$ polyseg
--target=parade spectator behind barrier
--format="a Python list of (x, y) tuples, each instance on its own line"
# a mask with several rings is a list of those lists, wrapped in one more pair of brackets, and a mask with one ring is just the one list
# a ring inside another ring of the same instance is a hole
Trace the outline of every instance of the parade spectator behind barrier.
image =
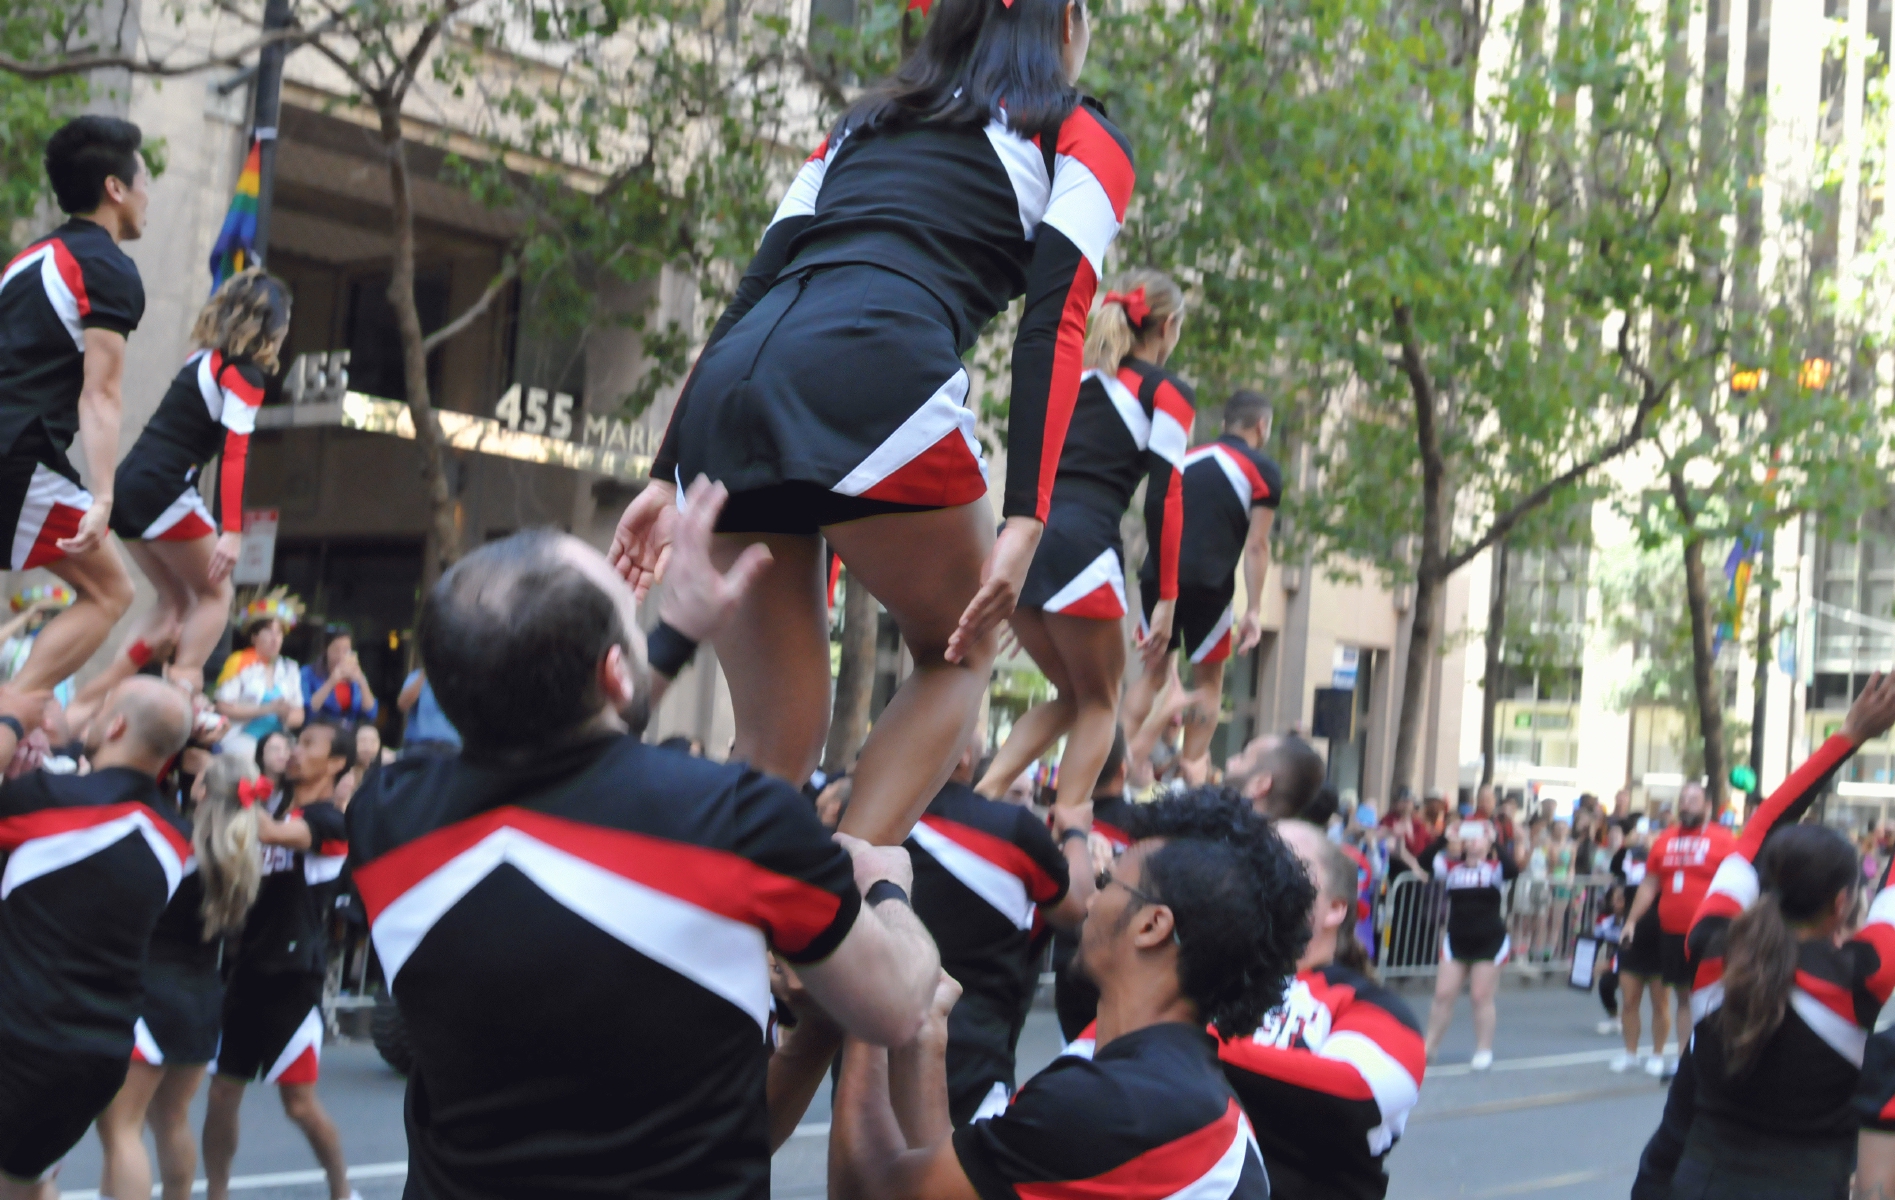
[[(4, 625), (0, 625), (0, 681), (12, 680), (26, 664), (38, 635), (52, 618), (73, 603), (75, 593), (61, 583), (24, 589), (13, 596), (10, 606), (15, 615)], [(61, 706), (70, 706), (73, 696), (73, 681), (69, 678), (55, 686), (53, 698)]]
[(230, 736), (238, 740), (230, 749), (241, 754), (268, 732), (300, 730), (306, 717), (300, 672), (296, 663), (281, 654), (285, 636), (301, 617), (302, 605), (280, 589), (247, 606), (241, 628), (250, 646), (227, 659), (216, 694), (217, 710), (240, 728)]
[(1110, 1196), (1123, 1200), (1204, 1195), (1236, 1200), (1264, 1200), (1270, 1188), (1249, 1122), (1221, 1070), (1207, 1023), (1219, 1038), (1246, 1038), (1280, 1002), (1310, 937), (1309, 913), (1315, 893), (1306, 871), (1268, 822), (1232, 792), (1205, 788), (1133, 809), (1132, 846), (1100, 877), (1082, 929), (1078, 965), (1102, 992), (1091, 1054), (1067, 1053), (1027, 1083), (1004, 1113), (956, 1131), (948, 1120), (944, 1052), (947, 1015), (959, 988), (945, 978), (921, 1038), (890, 1052), (857, 1041), (847, 1044), (835, 1097), (829, 1162), (830, 1194), (838, 1200), (1012, 1200), (1020, 1196)]
[(372, 721), (380, 709), (353, 647), (352, 634), (345, 628), (331, 627), (331, 635), (320, 664), (314, 663), (302, 667), (301, 680), (307, 716), (357, 722)]
[(461, 736), (442, 711), (435, 697), (424, 669), (416, 669), (409, 674), (397, 699), (398, 707), (406, 718), (401, 757), (454, 755), (460, 752), (462, 745)]

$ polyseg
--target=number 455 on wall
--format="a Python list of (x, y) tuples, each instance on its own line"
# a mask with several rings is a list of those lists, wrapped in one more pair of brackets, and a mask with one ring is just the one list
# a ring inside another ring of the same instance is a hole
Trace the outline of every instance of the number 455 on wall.
[(531, 434), (545, 434), (556, 439), (570, 439), (573, 428), (572, 413), (574, 397), (566, 393), (550, 393), (545, 389), (536, 387), (524, 389), (524, 404), (522, 400), (523, 389), (516, 383), (499, 398), (494, 411), (495, 418), (505, 423), (509, 429)]

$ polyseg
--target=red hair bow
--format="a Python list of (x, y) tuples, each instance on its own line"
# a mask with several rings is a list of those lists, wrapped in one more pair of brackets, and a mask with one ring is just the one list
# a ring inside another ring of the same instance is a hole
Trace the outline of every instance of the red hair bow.
[(260, 801), (270, 799), (274, 789), (271, 779), (263, 776), (240, 781), (237, 788), (237, 796), (241, 807), (248, 808)]
[(1118, 304), (1123, 307), (1130, 322), (1135, 327), (1142, 326), (1150, 312), (1144, 285), (1140, 285), (1128, 294), (1109, 290), (1104, 299), (1103, 304)]

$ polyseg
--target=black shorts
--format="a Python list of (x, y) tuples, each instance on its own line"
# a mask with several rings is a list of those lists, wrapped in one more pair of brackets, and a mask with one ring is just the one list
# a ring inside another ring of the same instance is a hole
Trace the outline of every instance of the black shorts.
[(76, 534), (81, 519), (93, 504), (67, 457), (36, 427), (26, 432), (0, 460), (0, 530), (11, 531), (8, 567), (12, 570), (24, 570), (48, 565), (66, 557), (55, 543)]
[(201, 466), (184, 453), (153, 439), (141, 438), (130, 455), (117, 467), (111, 529), (123, 540), (191, 541), (216, 534), (217, 521), (196, 484)]
[(715, 526), (719, 533), (815, 535), (824, 527), (878, 515), (932, 511), (931, 506), (896, 503), (843, 495), (809, 482), (786, 482), (729, 496)]
[(124, 1082), (129, 1060), (121, 1056), (48, 1049), (9, 1038), (0, 1040), (0, 1174), (17, 1181), (32, 1182), (42, 1179), (84, 1137), (91, 1124), (107, 1108)]
[[(1231, 584), (1215, 589), (1181, 586), (1175, 605), (1170, 649), (1185, 647), (1192, 663), (1218, 663), (1228, 659), (1232, 650), (1234, 579)], [(1157, 582), (1141, 577), (1142, 631), (1148, 630), (1150, 616), (1157, 602)]]
[[(809, 483), (844, 498), (896, 503), (924, 510), (969, 504), (987, 497), (987, 479), (952, 314), (929, 290), (901, 275), (869, 264), (805, 268), (782, 278), (698, 360), (678, 402), (675, 421), (676, 481), (688, 486), (700, 473), (729, 487), (734, 509), (743, 495), (791, 482)], [(815, 532), (807, 516), (796, 529), (746, 528), (761, 518), (753, 511), (735, 524), (727, 507), (723, 527), (733, 532)], [(826, 523), (873, 514), (846, 511)]]
[(1633, 939), (1630, 946), (1622, 946), (1619, 957), (1619, 970), (1622, 975), (1650, 979), (1658, 978), (1662, 973), (1661, 948), (1662, 931), (1656, 912), (1656, 905), (1635, 926)]
[(1664, 932), (1659, 939), (1660, 973), (1665, 984), (1671, 988), (1688, 991), (1692, 986), (1692, 974), (1686, 955), (1686, 934)]
[(944, 1060), (951, 1120), (956, 1127), (966, 1126), (976, 1119), (1004, 1112), (1014, 1087), (1014, 1016), (985, 997), (964, 995), (949, 1017), (949, 1039)]
[(247, 1082), (298, 1084), (317, 1082), (323, 1031), (320, 1007), (324, 980), (319, 975), (247, 973), (240, 968), (231, 980), (224, 999), (222, 1037), (214, 1067), (215, 1074)]
[(1119, 523), (1122, 512), (1110, 512), (1096, 504), (1062, 500), (1056, 496), (1022, 591), (1020, 607), (1068, 616), (1117, 621), (1128, 611)]
[(1510, 939), (1503, 924), (1490, 932), (1464, 933), (1459, 939), (1447, 934), (1443, 936), (1442, 962), (1480, 963), (1489, 962), (1503, 966), (1510, 954)]
[(190, 964), (151, 959), (146, 965), (144, 998), (135, 1031), (134, 1061), (167, 1066), (205, 1065), (217, 1058), (224, 989), (215, 964)]

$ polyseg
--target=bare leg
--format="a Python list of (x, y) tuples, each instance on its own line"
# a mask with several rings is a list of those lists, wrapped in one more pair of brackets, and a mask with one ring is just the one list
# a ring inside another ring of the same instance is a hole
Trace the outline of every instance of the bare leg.
[(1070, 681), (1076, 712), (1060, 764), (1056, 804), (1069, 808), (1088, 804), (1111, 748), (1116, 727), (1120, 684), (1125, 668), (1125, 639), (1119, 620), (1100, 620), (1049, 614), (1044, 621)]
[(164, 1068), (133, 1060), (129, 1065), (125, 1081), (111, 1103), (95, 1122), (104, 1153), (99, 1195), (115, 1200), (149, 1200), (151, 1193), (151, 1173), (142, 1135), (147, 1109), (164, 1075)]
[(1431, 1061), (1451, 1022), (1454, 1004), (1468, 975), (1466, 964), (1451, 960), (1444, 960), (1440, 965), (1437, 977), (1437, 984), (1430, 1014), (1425, 1044), (1426, 1055)]
[(713, 541), (713, 557), (720, 570), (729, 568), (748, 545), (761, 542), (772, 551), (772, 560), (742, 602), (735, 616), (713, 641), (729, 684), (736, 729), (733, 757), (800, 786), (809, 779), (822, 749), (829, 717), (829, 654), (819, 538), (771, 534), (718, 534)]
[(0, 1200), (58, 1200), (59, 1194), (55, 1171), (54, 1176), (37, 1183), (29, 1183), (16, 1181), (0, 1176)]
[(860, 578), (897, 621), (916, 667), (879, 718), (858, 759), (850, 808), (840, 830), (882, 845), (899, 845), (948, 776), (977, 719), (980, 698), (987, 688), (997, 640), (992, 634), (971, 647), (960, 662), (947, 662), (943, 653), (977, 587), (996, 534), (990, 506), (983, 499), (968, 505), (920, 513), (883, 515), (829, 527), (823, 531), (855, 578)]
[(1620, 978), (1621, 999), (1620, 1014), (1624, 1046), (1627, 1054), (1635, 1058), (1642, 1029), (1642, 1019), (1639, 1007), (1644, 993), (1644, 979), (1638, 976), (1622, 972)]
[(1016, 777), (1071, 728), (1077, 711), (1072, 684), (1048, 629), (1049, 616), (1040, 610), (1018, 609), (1010, 620), (1019, 642), (1054, 687), (1056, 698), (1031, 707), (1014, 725), (976, 790), (989, 798), (1000, 798)]
[(1186, 711), (1183, 742), (1181, 750), (1181, 766), (1187, 782), (1195, 786), (1206, 782), (1209, 746), (1220, 719), (1224, 676), (1224, 661), (1192, 664), (1190, 685), (1194, 696), (1192, 706)]
[(347, 1175), (347, 1167), (336, 1127), (317, 1097), (314, 1084), (279, 1084), (280, 1097), (286, 1114), (303, 1132), (326, 1175), (332, 1200), (349, 1200), (351, 1190)]
[(202, 1143), (204, 1165), (207, 1182), (207, 1200), (228, 1200), (230, 1175), (239, 1136), (239, 1111), (246, 1083), (216, 1074), (210, 1082)]
[(1647, 980), (1652, 1013), (1652, 1054), (1661, 1055), (1670, 1035), (1671, 1019), (1668, 990), (1657, 980)]
[(1673, 1028), (1676, 1032), (1678, 1047), (1680, 1055), (1691, 1037), (1693, 1026), (1690, 1008), (1690, 993), (1688, 989), (1672, 989), (1676, 1003), (1676, 1017)]
[(1472, 964), (1470, 975), (1470, 996), (1472, 1003), (1477, 1052), (1483, 1051), (1491, 1053), (1497, 1022), (1496, 992), (1500, 969), (1498, 964), (1490, 962)]
[(1168, 680), (1170, 660), (1174, 657), (1174, 652), (1169, 652), (1155, 662), (1145, 661), (1138, 677), (1127, 690), (1121, 708), (1120, 718), (1129, 743), (1142, 729), (1156, 699)]
[(190, 1103), (207, 1070), (203, 1065), (167, 1068), (148, 1109), (147, 1121), (154, 1135), (162, 1187), (162, 1200), (190, 1200), (197, 1164), (196, 1144), (190, 1126)]
[(109, 537), (106, 542), (87, 554), (50, 563), (47, 569), (74, 589), (77, 598), (71, 606), (51, 620), (36, 638), (27, 661), (8, 686), (22, 692), (49, 691), (83, 666), (108, 638), (114, 625), (122, 618), (134, 599), (133, 586), (113, 539)]
[(148, 559), (160, 564), (182, 591), (181, 623), (175, 661), (169, 676), (194, 691), (202, 691), (204, 665), (220, 639), (228, 621), (233, 589), (228, 578), (215, 584), (208, 579), (215, 538), (208, 536), (190, 541), (135, 543), (133, 553), (142, 568)]

